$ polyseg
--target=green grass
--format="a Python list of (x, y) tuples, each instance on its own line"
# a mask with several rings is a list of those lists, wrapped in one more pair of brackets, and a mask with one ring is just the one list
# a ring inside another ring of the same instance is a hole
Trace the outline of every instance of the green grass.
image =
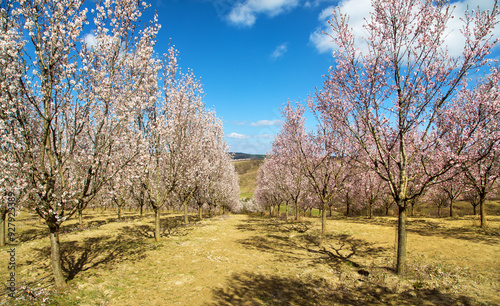
[(259, 169), (263, 162), (263, 160), (246, 160), (242, 161), (234, 161), (233, 164), (239, 176), (240, 192), (240, 197), (253, 197), (256, 186), (256, 182)]

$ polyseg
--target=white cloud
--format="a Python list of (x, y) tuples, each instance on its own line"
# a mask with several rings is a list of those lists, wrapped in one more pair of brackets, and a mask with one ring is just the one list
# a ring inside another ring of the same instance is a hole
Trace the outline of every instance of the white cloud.
[(233, 132), (226, 136), (226, 137), (230, 138), (239, 139), (249, 139), (250, 137), (250, 136), (242, 134), (236, 133)]
[(245, 1), (237, 3), (231, 10), (227, 16), (229, 22), (236, 25), (250, 27), (255, 23), (258, 14), (264, 14), (273, 17), (294, 8), (299, 4), (299, 0), (245, 0)]
[[(470, 10), (476, 10), (478, 5), (482, 10), (491, 9), (493, 6), (493, 0), (467, 0), (451, 3), (454, 7), (453, 14), (454, 18), (450, 19), (447, 25), (448, 30), (446, 36), (445, 43), (451, 56), (459, 56), (462, 52), (465, 40), (460, 31), (463, 25), (462, 19), (464, 18), (464, 13), (468, 5)], [(352, 29), (355, 36), (357, 46), (362, 52), (366, 52), (369, 48), (363, 38), (368, 36), (368, 32), (363, 27), (365, 20), (370, 19), (370, 14), (373, 10), (371, 4), (371, 0), (342, 0), (338, 6), (342, 13), (349, 15), (349, 24)], [(332, 38), (328, 34), (333, 34), (331, 27), (327, 24), (327, 20), (330, 20), (333, 12), (336, 6), (329, 6), (320, 13), (318, 18), (321, 23), (320, 27), (310, 34), (310, 41), (315, 47), (319, 53), (333, 52), (337, 46), (332, 42)], [(497, 26), (493, 33), (495, 37), (500, 37), (500, 26)]]
[(274, 61), (275, 60), (282, 56), (288, 51), (286, 42), (280, 45), (276, 47), (276, 48), (271, 55), (271, 57)]
[(258, 120), (260, 121), (250, 123), (250, 126), (258, 127), (262, 126), (266, 126), (277, 125), (281, 124), (281, 120), (277, 119), (275, 120)]
[(86, 34), (84, 37), (84, 42), (90, 47), (94, 47), (96, 44), (97, 43), (95, 35), (90, 33), (91, 34)]
[(247, 26), (252, 26), (255, 22), (256, 18), (255, 16), (255, 12), (248, 6), (244, 5), (240, 3), (235, 6), (231, 11), (228, 16), (229, 21), (234, 24), (238, 25)]
[(253, 136), (256, 138), (269, 139), (273, 138), (273, 136), (268, 134), (262, 134), (258, 135)]
[(314, 8), (318, 7), (321, 3), (326, 2), (331, 2), (331, 0), (316, 0), (312, 1), (305, 1), (304, 6), (306, 8)]

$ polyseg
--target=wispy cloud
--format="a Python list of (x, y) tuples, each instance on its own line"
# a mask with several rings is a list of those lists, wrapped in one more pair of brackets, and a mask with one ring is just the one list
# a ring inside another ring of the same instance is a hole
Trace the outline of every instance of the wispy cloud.
[(236, 3), (227, 16), (227, 20), (232, 24), (239, 26), (250, 27), (256, 22), (257, 15), (262, 14), (272, 17), (292, 9), (298, 6), (299, 2), (298, 0), (245, 0), (245, 1)]
[(250, 123), (250, 126), (258, 127), (263, 126), (268, 126), (277, 125), (281, 124), (281, 120), (277, 119), (275, 120), (258, 120), (260, 121)]
[(246, 121), (243, 121), (233, 120), (232, 124), (233, 123), (235, 125), (241, 126), (246, 125), (250, 122)]
[(258, 135), (254, 135), (254, 139), (255, 138), (270, 139), (274, 137), (273, 136), (268, 134), (260, 134)]
[(284, 43), (276, 47), (272, 54), (271, 53), (271, 57), (274, 61), (275, 60), (281, 57), (288, 51), (287, 47), (287, 43)]
[[(462, 53), (465, 41), (464, 37), (460, 32), (463, 26), (464, 13), (468, 6), (471, 9), (476, 9), (479, 4), (480, 10), (485, 10), (493, 8), (493, 0), (464, 0), (452, 3), (453, 11), (453, 18), (448, 21), (445, 42), (448, 51), (451, 56), (458, 56)], [(349, 15), (349, 25), (352, 29), (356, 40), (356, 44), (360, 50), (364, 53), (368, 50), (368, 46), (364, 38), (368, 37), (368, 33), (363, 26), (366, 20), (370, 20), (370, 13), (374, 11), (371, 5), (371, 0), (342, 0), (338, 6), (342, 13)], [(321, 24), (310, 36), (309, 40), (317, 50), (320, 53), (332, 52), (336, 49), (336, 45), (332, 42), (332, 38), (328, 34), (333, 35), (331, 27), (327, 25), (327, 20), (331, 19), (332, 13), (337, 6), (329, 6), (320, 13), (318, 18)], [(492, 34), (496, 37), (500, 36), (500, 27), (496, 27)]]
[(230, 138), (239, 139), (247, 139), (251, 138), (250, 136), (242, 134), (236, 133), (233, 132), (226, 136), (226, 137)]
[(312, 1), (305, 1), (304, 6), (306, 8), (315, 8), (317, 7), (324, 2), (331, 2), (331, 0), (314, 0)]

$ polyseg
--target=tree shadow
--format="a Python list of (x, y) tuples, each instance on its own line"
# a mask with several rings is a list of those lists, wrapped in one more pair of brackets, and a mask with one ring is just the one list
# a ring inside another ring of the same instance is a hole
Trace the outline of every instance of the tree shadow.
[[(79, 273), (102, 266), (108, 269), (112, 269), (114, 265), (129, 260), (139, 260), (145, 258), (145, 253), (148, 249), (147, 242), (137, 239), (131, 239), (130, 237), (120, 234), (116, 236), (105, 236), (85, 238), (83, 241), (73, 241), (61, 242), (60, 248), (62, 269), (67, 274), (67, 281), (72, 280)], [(37, 253), (34, 259), (38, 262), (43, 262), (50, 257), (50, 246), (38, 249), (34, 249)], [(46, 264), (45, 269), (50, 268)], [(34, 262), (28, 262), (29, 265)]]
[[(500, 226), (495, 225), (485, 229), (479, 227), (471, 226), (454, 227), (446, 226), (442, 223), (426, 219), (411, 218), (407, 220), (407, 233), (414, 233), (423, 236), (435, 236), (445, 238), (449, 238), (465, 240), (485, 243), (491, 245), (498, 245), (500, 242)], [(352, 218), (345, 220), (348, 222), (362, 224), (370, 224), (389, 227), (396, 228), (397, 224), (397, 219), (393, 218), (377, 217), (372, 219), (364, 218)], [(500, 223), (500, 220), (496, 219), (492, 219), (489, 223)]]
[(237, 229), (242, 231), (265, 232), (277, 232), (277, 231), (285, 233), (293, 232), (304, 233), (313, 227), (313, 222), (309, 221), (302, 221), (286, 220), (278, 219), (267, 217), (268, 218), (256, 217), (250, 217), (246, 220), (242, 220), (241, 223), (236, 226)]
[[(165, 237), (180, 236), (184, 236), (188, 234), (194, 228), (193, 226), (200, 218), (190, 217), (191, 224), (184, 224), (184, 216), (170, 216), (161, 218), (160, 223), (160, 228), (161, 236)], [(124, 226), (119, 230), (125, 235), (138, 238), (154, 238), (155, 234), (155, 229), (154, 220), (147, 224)]]
[(448, 238), (466, 240), (468, 241), (479, 242), (494, 246), (499, 245), (500, 243), (500, 230), (496, 228), (483, 229), (481, 228), (471, 226), (465, 227), (455, 227), (451, 228), (443, 227), (424, 227), (419, 227), (408, 228), (408, 232), (417, 234), (423, 236), (436, 236), (448, 239)]
[(409, 290), (399, 293), (389, 288), (375, 283), (363, 282), (358, 282), (349, 287), (342, 284), (333, 284), (322, 278), (304, 280), (297, 277), (285, 277), (273, 275), (264, 275), (248, 272), (238, 274), (234, 274), (228, 279), (226, 287), (213, 289), (213, 301), (205, 305), (335, 305), (414, 305), (422, 304), (431, 305), (470, 305), (475, 303), (468, 297), (448, 294), (435, 289)]
[(26, 242), (33, 241), (39, 239), (41, 239), (48, 236), (48, 229), (45, 225), (45, 228), (36, 228), (25, 230), (18, 235), (17, 240), (20, 242)]
[[(325, 262), (335, 271), (340, 269), (341, 265), (347, 265), (356, 268), (362, 268), (365, 266), (358, 262), (354, 261), (354, 258), (373, 258), (378, 257), (387, 251), (388, 249), (363, 240), (354, 238), (346, 234), (328, 234), (322, 237), (315, 235), (303, 235), (301, 247), (311, 253), (321, 255), (316, 261), (321, 261)], [(358, 270), (358, 273), (362, 275), (369, 274), (366, 270)], [(388, 270), (392, 270), (390, 267), (382, 267)]]
[[(366, 267), (356, 259), (360, 258), (365, 259), (379, 257), (384, 255), (389, 249), (383, 247), (377, 246), (373, 243), (344, 234), (329, 234), (321, 236), (316, 233), (307, 233), (312, 226), (312, 222), (283, 222), (272, 220), (260, 220), (250, 219), (239, 226), (239, 230), (255, 230), (264, 232), (264, 235), (255, 235), (251, 237), (236, 241), (246, 248), (263, 252), (270, 253), (276, 256), (276, 261), (283, 261), (300, 262), (306, 260), (314, 264), (318, 264), (327, 263), (335, 272), (345, 265), (359, 269), (358, 273), (363, 274), (370, 273), (362, 269)], [(382, 267), (383, 269), (392, 270), (390, 267)]]

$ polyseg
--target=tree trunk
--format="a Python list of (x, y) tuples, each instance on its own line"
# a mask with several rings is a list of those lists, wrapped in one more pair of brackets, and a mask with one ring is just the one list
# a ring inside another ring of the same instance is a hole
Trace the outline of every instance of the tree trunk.
[(389, 214), (389, 208), (387, 205), (385, 208), (385, 215), (388, 216)]
[(296, 208), (295, 216), (295, 220), (298, 221), (299, 219), (299, 210), (298, 199), (296, 199), (295, 202), (295, 210)]
[(450, 217), (453, 217), (453, 201), (450, 201)]
[(188, 202), (186, 199), (184, 202), (184, 222), (185, 224), (189, 224), (188, 211)]
[(158, 242), (160, 241), (160, 210), (158, 207), (154, 207), (155, 217), (155, 241)]
[(398, 275), (404, 275), (406, 266), (406, 248), (407, 244), (406, 225), (407, 220), (406, 219), (406, 206), (401, 203), (398, 203), (399, 212), (398, 217), (397, 241), (397, 256), (396, 271)]
[(83, 226), (83, 210), (78, 209), (78, 213), (79, 225), (82, 226)]
[(329, 205), (329, 217), (332, 217), (332, 207), (333, 206)]
[(139, 206), (140, 214), (140, 218), (143, 218), (143, 205), (140, 204)]
[(289, 212), (288, 206), (288, 202), (285, 206), (286, 211), (285, 212), (285, 220), (288, 220), (288, 210)]
[(6, 232), (7, 216), (8, 216), (7, 212), (8, 212), (6, 208), (0, 210), (0, 247), (2, 247), (6, 245)]
[(118, 216), (118, 220), (121, 220), (121, 207), (122, 206), (118, 205), (118, 211), (117, 212)]
[(477, 208), (476, 210), (477, 206), (478, 205), (473, 205), (473, 214), (474, 216), (477, 215)]
[(322, 208), (322, 235), (325, 235), (326, 231), (326, 203), (323, 203)]
[(277, 217), (279, 218), (281, 216), (280, 209), (281, 204), (279, 202), (278, 207)]
[(481, 194), (480, 199), (479, 205), (480, 207), (480, 227), (482, 228), (486, 228), (487, 226), (485, 210), (485, 196), (482, 196)]
[(349, 215), (350, 211), (350, 205), (349, 201), (346, 201), (346, 219)]
[(199, 206), (199, 219), (202, 220), (203, 218), (203, 213), (202, 206)]
[(438, 206), (438, 217), (441, 217), (441, 206)]
[(58, 290), (64, 290), (66, 287), (65, 279), (64, 278), (61, 263), (60, 245), (59, 236), (59, 227), (49, 227), (50, 238), (51, 246), (51, 256), (50, 260), (54, 275), (55, 281), (55, 285)]
[(372, 201), (369, 201), (368, 214), (368, 218), (371, 219), (372, 219), (372, 208), (373, 206)]

